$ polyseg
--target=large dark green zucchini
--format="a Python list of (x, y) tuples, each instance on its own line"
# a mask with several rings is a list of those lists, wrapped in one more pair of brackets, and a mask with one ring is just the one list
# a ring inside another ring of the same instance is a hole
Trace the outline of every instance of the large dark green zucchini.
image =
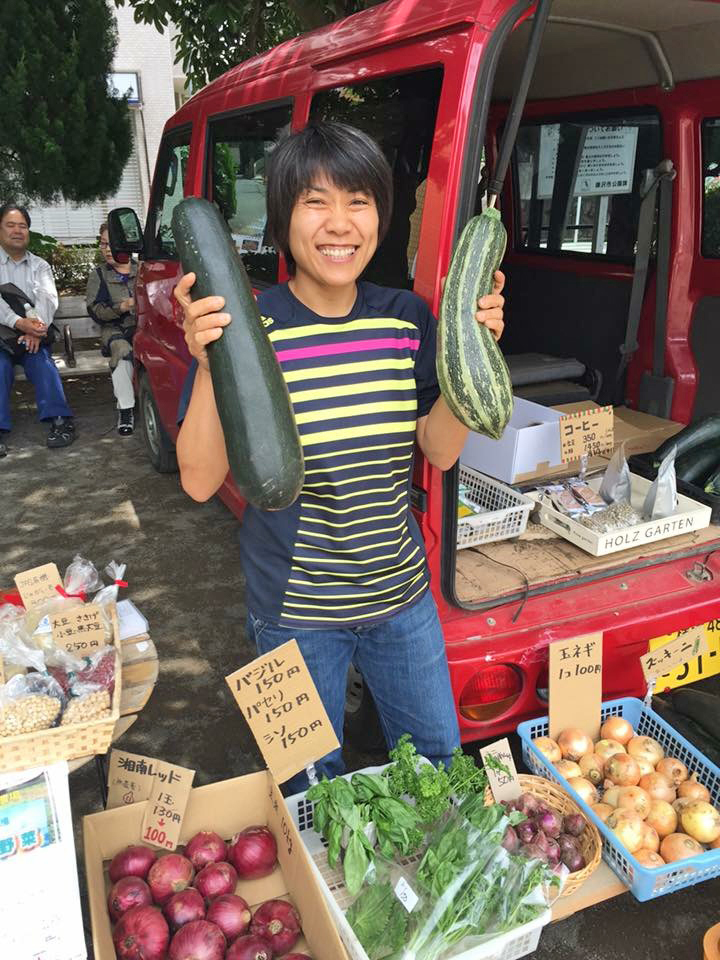
[(220, 338), (208, 346), (208, 357), (216, 402), (222, 426), (231, 473), (243, 497), (261, 509), (275, 510), (287, 507), (296, 500), (304, 479), (303, 454), (287, 387), (275, 353), (262, 325), (256, 301), (246, 272), (226, 224), (216, 207), (205, 199), (190, 197), (180, 202), (173, 211), (172, 230), (183, 269), (196, 274), (196, 281), (192, 289), (193, 300), (212, 295), (225, 297), (225, 310), (232, 319)]
[(678, 459), (675, 466), (677, 478), (686, 482), (697, 485), (702, 487), (710, 475), (715, 472), (715, 468), (720, 468), (720, 441), (711, 444), (693, 448), (682, 457)]
[(500, 438), (512, 414), (513, 399), (510, 375), (504, 358), (491, 332), (475, 319), (478, 298), (492, 292), (494, 274), (502, 260), (506, 244), (506, 233), (497, 210), (488, 207), (481, 215), (471, 219), (464, 229), (452, 256), (441, 302), (436, 366), (441, 393), (455, 417), (472, 430), (496, 439)]
[(653, 453), (653, 465), (658, 466), (674, 446), (677, 448), (677, 458), (682, 457), (691, 450), (702, 445), (709, 445), (715, 442), (720, 448), (720, 413), (711, 414), (684, 428), (680, 432), (669, 438)]
[(704, 488), (705, 492), (714, 496), (720, 496), (720, 468), (710, 476), (706, 480)]

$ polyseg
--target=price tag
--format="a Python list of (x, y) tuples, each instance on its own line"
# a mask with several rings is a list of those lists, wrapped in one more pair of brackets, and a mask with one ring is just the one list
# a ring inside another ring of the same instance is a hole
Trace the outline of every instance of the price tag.
[(63, 648), (73, 655), (89, 656), (106, 646), (106, 626), (102, 610), (99, 605), (90, 603), (57, 612), (50, 615), (54, 646)]
[(63, 584), (56, 564), (50, 563), (19, 573), (15, 576), (14, 580), (26, 610), (30, 610), (40, 606), (51, 599), (56, 599), (59, 595), (55, 587)]
[(645, 679), (648, 683), (652, 680), (664, 675), (688, 662), (698, 655), (705, 655), (708, 651), (708, 646), (703, 624), (680, 632), (677, 637), (664, 645), (660, 646), (640, 657), (640, 661)]
[(141, 838), (142, 842), (168, 850), (174, 850), (177, 846), (181, 830), (181, 826), (195, 774), (194, 770), (161, 761), (153, 761), (155, 772), (143, 820)]
[[(508, 739), (503, 738), (483, 748), (480, 752), (493, 796), (496, 803), (517, 799), (522, 792), (515, 764), (512, 755)], [(507, 768), (507, 773), (492, 768), (487, 762), (488, 756), (496, 759)]]
[(408, 913), (412, 912), (418, 902), (419, 898), (406, 879), (401, 876), (394, 887), (394, 891), (396, 896)]
[(284, 782), (313, 762), (339, 747), (339, 742), (296, 641), (293, 639), (248, 664), (225, 678), (236, 701), (249, 725), (268, 767), (279, 783)]
[(566, 640), (557, 641), (549, 645), (549, 734), (554, 740), (562, 730), (569, 727), (578, 728), (596, 740), (599, 733), (601, 718), (602, 694), (602, 633), (595, 633)]
[(580, 459), (583, 455), (596, 456), (613, 451), (613, 406), (605, 406), (563, 415), (559, 422), (561, 458), (563, 463)]
[(108, 771), (108, 796), (106, 809), (118, 807), (148, 800), (150, 797), (158, 761), (148, 757), (118, 750), (112, 748), (110, 756)]

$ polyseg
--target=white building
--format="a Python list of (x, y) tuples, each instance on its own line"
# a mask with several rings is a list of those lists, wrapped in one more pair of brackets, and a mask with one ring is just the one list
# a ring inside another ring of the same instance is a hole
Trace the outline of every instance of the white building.
[(98, 227), (107, 217), (108, 210), (118, 206), (132, 206), (144, 222), (148, 204), (151, 179), (164, 124), (187, 97), (181, 64), (175, 64), (175, 46), (171, 37), (172, 25), (161, 35), (154, 26), (135, 23), (131, 6), (125, 6), (114, 10), (118, 31), (118, 42), (113, 69), (115, 84), (123, 93), (131, 83), (138, 95), (138, 102), (130, 107), (133, 142), (133, 148), (117, 193), (113, 196), (92, 204), (77, 206), (64, 202), (44, 207), (30, 207), (33, 229), (52, 236), (64, 243), (83, 243), (96, 241)]

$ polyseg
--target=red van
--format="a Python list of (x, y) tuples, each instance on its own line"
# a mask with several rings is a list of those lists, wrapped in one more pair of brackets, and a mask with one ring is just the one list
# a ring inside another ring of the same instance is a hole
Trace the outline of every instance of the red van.
[[(720, 69), (720, 7), (717, 2), (621, 0), (555, 0), (551, 7), (499, 205), (508, 231), (506, 332), (502, 342), (519, 395), (547, 404), (586, 402), (649, 410), (646, 380), (658, 388), (664, 417), (684, 424), (720, 409)], [(391, 0), (242, 63), (197, 93), (165, 126), (143, 235), (132, 211), (117, 211), (128, 241), (122, 249), (139, 253), (135, 361), (144, 434), (150, 459), (160, 472), (175, 470), (176, 411), (189, 360), (172, 291), (181, 273), (170, 229), (171, 210), (184, 195), (206, 195), (223, 211), (256, 288), (286, 279), (285, 266), (265, 234), (265, 158), (279, 136), (316, 118), (343, 120), (367, 131), (379, 141), (394, 171), (395, 207), (389, 233), (368, 269), (368, 280), (413, 289), (437, 312), (441, 285), (458, 232), (485, 201), (513, 94), (522, 86), (535, 5), (523, 0)], [(537, 535), (461, 551), (457, 550), (458, 467), (441, 474), (417, 453), (412, 502), (424, 536), (434, 592), (440, 611), (463, 740), (486, 738), (546, 711), (548, 642), (598, 631), (604, 635), (604, 689), (608, 698), (644, 693), (639, 657), (653, 640), (691, 626), (704, 624), (710, 653), (673, 674), (669, 686), (720, 672), (720, 527), (663, 542), (662, 548), (586, 558), (562, 539)], [(350, 728), (364, 731), (371, 705), (357, 677), (348, 717)], [(675, 170), (676, 177), (648, 215), (642, 197)], [(229, 477), (219, 495), (239, 518), (244, 505)], [(647, 233), (644, 259), (638, 233)], [(655, 218), (659, 242), (650, 246)]]

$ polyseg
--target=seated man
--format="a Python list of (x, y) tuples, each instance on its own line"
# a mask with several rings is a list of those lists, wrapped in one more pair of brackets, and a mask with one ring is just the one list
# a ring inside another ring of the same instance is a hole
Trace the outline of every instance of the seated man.
[(72, 413), (67, 404), (58, 371), (50, 355), (48, 332), (58, 305), (58, 295), (49, 263), (28, 252), (30, 217), (26, 208), (13, 202), (0, 205), (0, 333), (0, 458), (8, 452), (3, 436), (11, 429), (10, 400), (15, 364), (20, 364), (35, 388), (39, 420), (51, 422), (46, 445), (51, 448), (69, 446), (75, 438)]

